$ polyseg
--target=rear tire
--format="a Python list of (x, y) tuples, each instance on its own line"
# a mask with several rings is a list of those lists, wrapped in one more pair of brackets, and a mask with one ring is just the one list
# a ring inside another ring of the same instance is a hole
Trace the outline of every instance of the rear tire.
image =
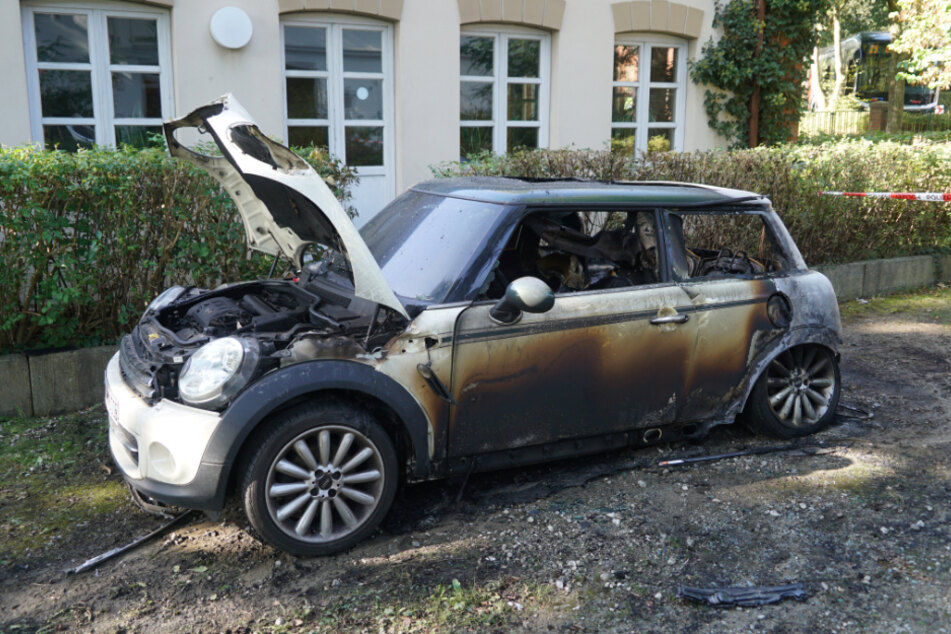
[(275, 547), (295, 555), (310, 556), (328, 555), (346, 550), (367, 537), (375, 530), (390, 508), (397, 488), (398, 464), (392, 441), (380, 425), (367, 412), (341, 403), (326, 401), (305, 406), (280, 414), (249, 460), (241, 485), (246, 515), (264, 541)]
[(791, 348), (783, 352), (770, 362), (751, 392), (745, 413), (746, 423), (753, 431), (781, 438), (794, 438), (818, 432), (828, 426), (834, 418), (840, 392), (840, 373), (834, 353), (826, 347), (817, 345), (803, 345)]

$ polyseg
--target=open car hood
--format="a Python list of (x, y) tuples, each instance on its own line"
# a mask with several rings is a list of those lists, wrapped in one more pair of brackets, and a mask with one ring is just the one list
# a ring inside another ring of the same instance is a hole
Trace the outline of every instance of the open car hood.
[[(332, 248), (346, 258), (352, 271), (355, 295), (388, 307), (408, 318), (406, 311), (387, 283), (377, 263), (342, 206), (322, 179), (308, 163), (288, 149), (265, 136), (244, 108), (230, 94), (219, 98), (183, 117), (163, 124), (170, 155), (202, 167), (223, 186), (235, 203), (244, 223), (249, 248), (273, 255), (283, 254), (300, 269), (305, 246), (316, 243)], [(183, 146), (174, 136), (178, 128), (198, 128), (212, 136), (224, 157), (206, 156)]]

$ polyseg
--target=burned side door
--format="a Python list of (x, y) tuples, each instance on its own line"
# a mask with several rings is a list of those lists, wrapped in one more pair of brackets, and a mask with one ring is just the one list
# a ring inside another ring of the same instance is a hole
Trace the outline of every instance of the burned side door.
[(779, 247), (762, 214), (745, 210), (709, 210), (665, 214), (673, 276), (690, 300), (692, 306), (688, 309), (695, 324), (696, 340), (685, 382), (685, 396), (678, 409), (677, 418), (682, 421), (717, 419), (741, 397), (746, 380), (756, 380), (749, 376), (751, 363), (770, 341), (783, 334), (770, 321), (767, 311), (768, 300), (777, 292), (772, 279), (792, 266)]
[(460, 315), (455, 329), (451, 392), (457, 404), (450, 407), (449, 456), (471, 455), (671, 422), (682, 394), (695, 337), (694, 320), (681, 310), (693, 307), (687, 294), (673, 283), (647, 286), (557, 295), (553, 309), (541, 314), (523, 314), (517, 323), (504, 326), (493, 321), (489, 314), (493, 302), (475, 304)]

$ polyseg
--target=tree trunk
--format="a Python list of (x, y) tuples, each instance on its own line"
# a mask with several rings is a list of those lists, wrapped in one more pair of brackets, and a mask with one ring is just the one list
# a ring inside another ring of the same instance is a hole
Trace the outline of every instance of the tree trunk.
[(817, 45), (813, 49), (810, 72), (810, 105), (813, 110), (822, 111), (826, 110), (826, 99), (821, 87), (819, 63), (819, 50)]
[(886, 123), (886, 131), (889, 133), (897, 133), (901, 131), (901, 127), (904, 103), (905, 82), (896, 77), (898, 69), (899, 54), (892, 52), (889, 59), (888, 80), (888, 105)]
[[(905, 83), (896, 77), (898, 69), (899, 54), (893, 51), (890, 54), (887, 80), (888, 94), (888, 106), (886, 122), (886, 132), (891, 133), (897, 133), (901, 131), (901, 124), (904, 105), (904, 97)], [(889, 27), (889, 32), (893, 43), (902, 31), (899, 22), (892, 22)], [(893, 15), (899, 11), (898, 0), (888, 0), (889, 13)]]
[(841, 25), (838, 8), (834, 6), (832, 7), (833, 33), (833, 59), (835, 78), (833, 89), (829, 100), (830, 108), (834, 110), (838, 100), (841, 95), (841, 91), (845, 80), (841, 50)]
[[(751, 148), (756, 147), (759, 143), (759, 131), (758, 133), (760, 114), (760, 84), (757, 82), (754, 87), (750, 102), (749, 138), (748, 141)], [(758, 43), (755, 52), (756, 58), (761, 54), (763, 46), (765, 26), (765, 4), (766, 0), (756, 0), (757, 19), (759, 23)]]

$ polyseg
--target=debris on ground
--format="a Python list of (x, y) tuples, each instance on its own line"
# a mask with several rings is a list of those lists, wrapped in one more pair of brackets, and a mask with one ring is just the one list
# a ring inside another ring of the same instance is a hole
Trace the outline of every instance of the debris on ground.
[(678, 586), (676, 596), (716, 607), (754, 607), (776, 603), (786, 598), (793, 598), (801, 601), (808, 598), (802, 583), (780, 586), (704, 588), (696, 588), (684, 586)]

